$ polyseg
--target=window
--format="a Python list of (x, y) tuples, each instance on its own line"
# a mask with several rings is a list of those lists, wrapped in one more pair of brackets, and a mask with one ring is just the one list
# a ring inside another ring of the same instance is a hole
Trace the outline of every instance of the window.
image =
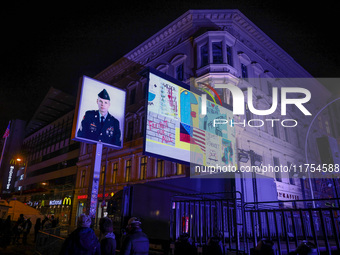
[(134, 122), (133, 120), (129, 122), (127, 128), (127, 134), (126, 141), (131, 141), (133, 138)]
[(275, 137), (279, 138), (279, 129), (276, 119), (273, 118), (273, 123), (272, 121), (273, 129), (273, 133)]
[(274, 167), (274, 169), (279, 169), (277, 170), (279, 171), (275, 171), (275, 177), (276, 181), (281, 182), (282, 182), (281, 172), (279, 170), (280, 169), (279, 166), (280, 166), (279, 162), (279, 158), (275, 157), (273, 157)]
[(135, 103), (136, 93), (136, 88), (134, 88), (130, 90), (130, 102), (129, 100), (130, 104), (131, 105)]
[(141, 180), (145, 180), (146, 179), (147, 167), (147, 156), (144, 156), (140, 158), (140, 178)]
[(209, 62), (208, 48), (208, 44), (204, 44), (206, 45), (201, 46), (200, 51), (201, 63), (201, 67), (206, 66)]
[(289, 141), (289, 135), (288, 128), (286, 127), (284, 127), (285, 139), (288, 143)]
[(246, 121), (248, 121), (252, 119), (252, 115), (251, 111), (250, 111), (247, 103), (245, 103), (245, 109), (246, 117)]
[(272, 89), (272, 83), (268, 81), (267, 80), (267, 84), (268, 96), (272, 97), (272, 91), (273, 87)]
[(83, 170), (81, 174), (80, 188), (81, 187), (82, 189), (85, 185), (85, 182), (86, 170)]
[(247, 81), (248, 81), (248, 73), (247, 66), (243, 64), (241, 64), (241, 72), (242, 76), (241, 77)]
[(181, 164), (177, 163), (176, 166), (176, 173), (177, 175), (181, 175), (185, 173), (184, 170), (184, 166)]
[[(289, 183), (293, 185), (295, 185), (294, 174), (295, 174), (294, 171), (289, 171)], [(287, 162), (287, 167), (290, 169), (291, 164), (292, 166), (291, 162)]]
[(164, 177), (164, 160), (158, 159), (157, 160), (157, 170), (156, 177)]
[(130, 181), (131, 165), (131, 159), (126, 161), (125, 177), (125, 182), (129, 182)]
[(227, 62), (227, 64), (229, 64), (231, 66), (233, 66), (232, 49), (230, 46), (226, 45)]
[(178, 81), (183, 81), (184, 79), (184, 65), (183, 63), (179, 65), (176, 67), (176, 79), (180, 80)]
[(222, 42), (214, 42), (212, 43), (212, 47), (213, 63), (216, 64), (222, 64), (223, 62), (223, 57), (222, 46)]
[(118, 162), (114, 162), (116, 163), (113, 163), (113, 166), (111, 178), (111, 183), (113, 183), (113, 184), (117, 182), (117, 178), (118, 166)]
[(100, 177), (100, 185), (103, 185), (104, 181), (105, 173), (105, 166), (103, 166), (101, 170)]

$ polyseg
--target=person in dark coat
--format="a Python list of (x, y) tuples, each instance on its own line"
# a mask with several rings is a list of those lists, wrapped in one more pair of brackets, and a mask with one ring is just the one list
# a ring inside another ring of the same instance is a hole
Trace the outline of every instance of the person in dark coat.
[(27, 237), (30, 232), (31, 226), (32, 228), (32, 223), (29, 217), (27, 220), (26, 219), (23, 225), (23, 244), (27, 244)]
[(3, 223), (2, 226), (2, 247), (4, 248), (10, 245), (12, 233), (11, 221), (11, 217), (9, 214), (7, 218)]
[(189, 234), (185, 233), (181, 235), (180, 235), (179, 239), (175, 244), (175, 249), (174, 254), (177, 255), (195, 255), (197, 254), (197, 250), (195, 246), (193, 245), (192, 245)]
[(119, 120), (118, 120), (108, 112), (110, 105), (110, 96), (104, 88), (98, 95), (97, 103), (98, 105), (98, 110), (92, 110), (86, 111), (77, 134), (78, 137), (82, 137), (88, 139), (119, 146), (121, 146), (121, 134)]
[(14, 235), (13, 244), (18, 244), (19, 242), (20, 237), (23, 230), (23, 224), (25, 220), (23, 214), (20, 214), (20, 215), (17, 221), (14, 226), (13, 231)]
[(72, 232), (65, 240), (62, 246), (61, 250), (59, 254), (62, 255), (101, 255), (100, 244), (97, 237), (94, 232), (92, 228), (90, 228), (91, 222), (91, 218), (83, 213), (78, 219), (77, 225), (77, 229)]
[(115, 236), (113, 232), (113, 225), (111, 219), (107, 217), (103, 217), (105, 218), (101, 218), (99, 224), (101, 237), (100, 241), (101, 251), (101, 255), (115, 255), (116, 251), (116, 241)]
[(140, 219), (136, 218), (137, 217), (132, 217), (128, 222), (127, 231), (127, 235), (124, 239), (120, 254), (123, 255), (144, 255), (148, 254), (149, 250), (149, 240), (146, 234), (142, 232)]
[(34, 228), (34, 243), (35, 241), (36, 243), (37, 237), (39, 230), (41, 230), (41, 226), (42, 226), (41, 222), (41, 218), (38, 218), (36, 221)]

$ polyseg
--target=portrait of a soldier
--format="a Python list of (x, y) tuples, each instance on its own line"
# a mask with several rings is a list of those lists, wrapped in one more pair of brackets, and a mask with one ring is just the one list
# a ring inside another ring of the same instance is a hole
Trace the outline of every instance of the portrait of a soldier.
[(107, 91), (104, 88), (98, 95), (97, 102), (98, 110), (92, 110), (86, 111), (77, 134), (78, 137), (94, 140), (118, 146), (121, 146), (121, 134), (119, 121), (113, 116), (109, 113), (110, 101), (110, 97)]

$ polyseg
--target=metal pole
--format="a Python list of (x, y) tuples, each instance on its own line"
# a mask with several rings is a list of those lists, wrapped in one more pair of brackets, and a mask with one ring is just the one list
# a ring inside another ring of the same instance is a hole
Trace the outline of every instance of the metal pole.
[(103, 219), (104, 215), (104, 208), (106, 204), (105, 198), (105, 194), (106, 180), (107, 167), (108, 161), (108, 152), (109, 148), (106, 148), (106, 159), (104, 171), (103, 189), (103, 197), (101, 206), (102, 206), (101, 216)]
[(98, 194), (100, 175), (100, 169), (101, 165), (102, 151), (103, 146), (100, 142), (96, 144), (96, 149), (94, 157), (94, 162), (93, 169), (92, 174), (93, 172), (92, 180), (92, 184), (90, 181), (89, 194), (88, 199), (89, 205), (86, 209), (88, 214), (92, 219), (92, 223), (94, 223), (94, 220), (96, 216), (96, 212), (98, 199)]

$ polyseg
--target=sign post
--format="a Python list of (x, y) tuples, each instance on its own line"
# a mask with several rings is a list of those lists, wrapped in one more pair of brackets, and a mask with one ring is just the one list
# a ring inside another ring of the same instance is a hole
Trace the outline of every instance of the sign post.
[(98, 195), (100, 176), (101, 160), (102, 156), (102, 152), (103, 144), (99, 142), (99, 143), (96, 144), (96, 148), (94, 160), (93, 171), (92, 170), (93, 176), (89, 179), (91, 180), (92, 178), (92, 184), (90, 181), (89, 193), (88, 200), (89, 206), (87, 206), (87, 214), (93, 219), (95, 218), (96, 214)]

